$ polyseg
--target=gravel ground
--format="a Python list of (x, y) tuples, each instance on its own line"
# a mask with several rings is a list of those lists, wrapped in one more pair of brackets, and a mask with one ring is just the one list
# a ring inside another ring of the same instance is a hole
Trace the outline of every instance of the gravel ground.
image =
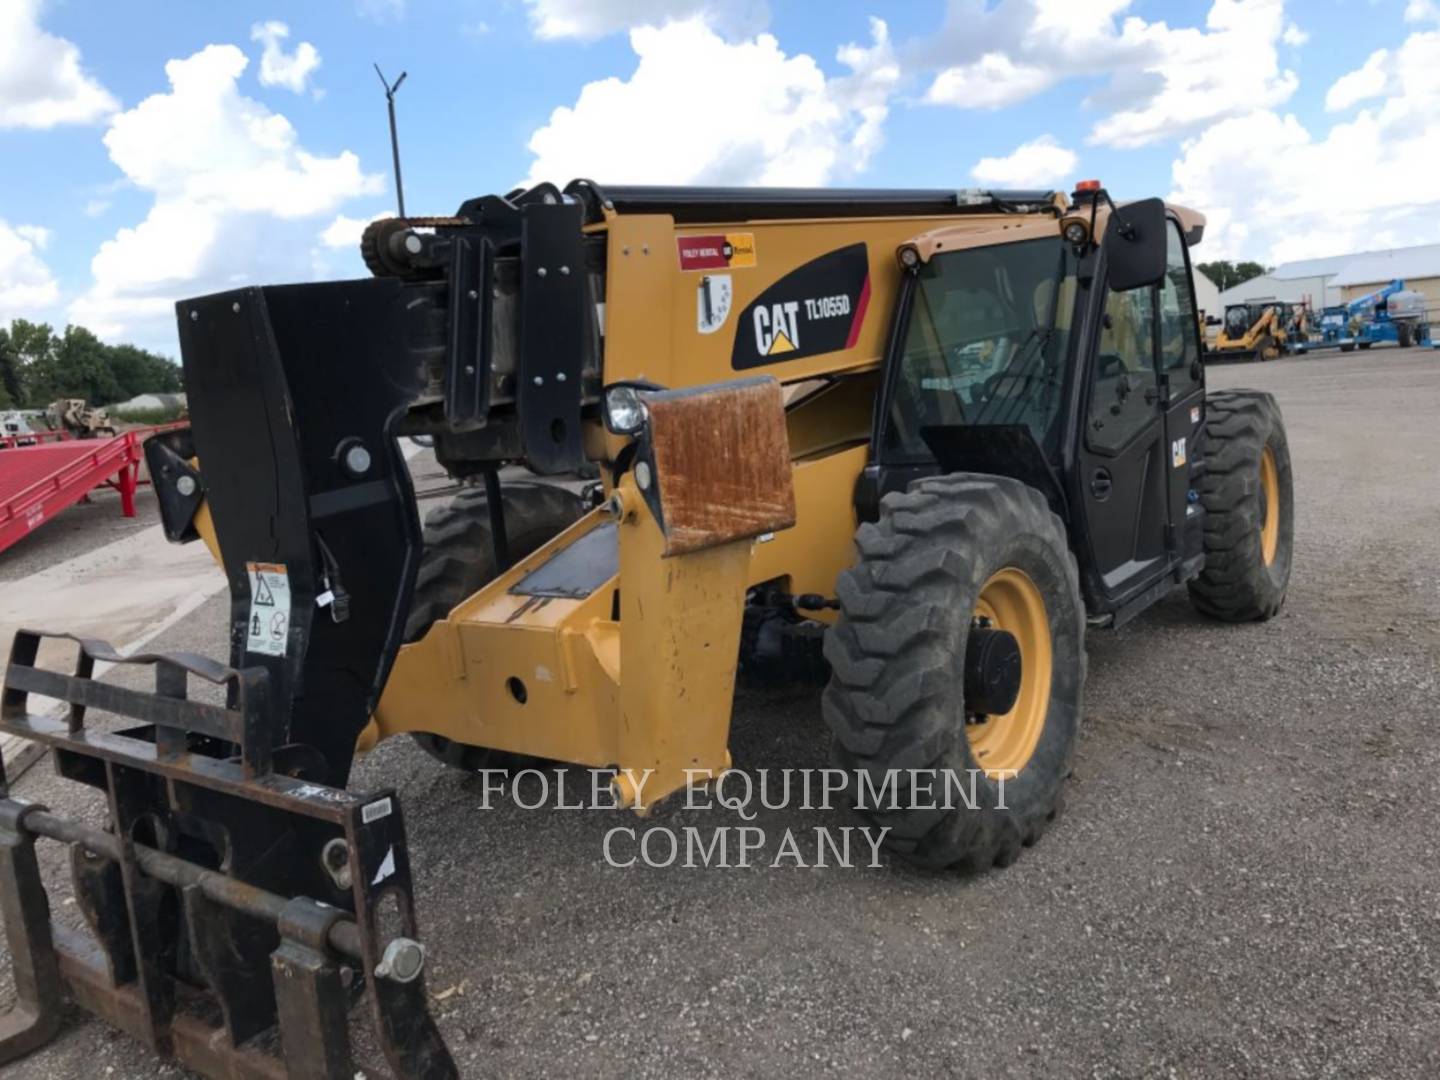
[[(1440, 473), (1435, 464), (1440, 352), (1378, 350), (1211, 369), (1210, 384), (1273, 390), (1286, 413), (1297, 484), (1296, 560), (1288, 605), (1266, 625), (1220, 626), (1194, 616), (1182, 591), (1118, 632), (1092, 632), (1084, 728), (1065, 816), (1012, 868), (971, 878), (922, 874), (898, 865), (858, 869), (614, 869), (600, 855), (605, 830), (637, 820), (601, 812), (483, 810), (480, 782), (444, 770), (403, 739), (386, 743), (358, 766), (354, 787), (398, 786), (407, 814), (438, 1021), (466, 1077), (928, 1075), (936, 1076), (1440, 1076), (1440, 799), (1440, 586)], [(734, 717), (734, 763), (744, 769), (824, 766), (825, 734), (814, 692), (741, 693)], [(127, 1038), (87, 1020), (6, 1073), (21, 1079), (75, 1075), (148, 1076), (167, 1071)], [(223, 655), (224, 599), (218, 599), (154, 644)], [(848, 823), (843, 812), (762, 811), (756, 824), (774, 832)], [(20, 794), (77, 813), (76, 795), (38, 766), (18, 786)], [(660, 824), (740, 824), (720, 810), (661, 812)]]

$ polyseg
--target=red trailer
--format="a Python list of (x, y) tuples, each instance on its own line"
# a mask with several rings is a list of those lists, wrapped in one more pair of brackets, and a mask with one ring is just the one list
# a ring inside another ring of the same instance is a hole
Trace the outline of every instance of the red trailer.
[(58, 431), (0, 437), (0, 553), (102, 484), (120, 492), (122, 513), (128, 518), (135, 515), (134, 494), (139, 485), (143, 443), (153, 434), (185, 426), (188, 421), (136, 429), (105, 439), (73, 439)]

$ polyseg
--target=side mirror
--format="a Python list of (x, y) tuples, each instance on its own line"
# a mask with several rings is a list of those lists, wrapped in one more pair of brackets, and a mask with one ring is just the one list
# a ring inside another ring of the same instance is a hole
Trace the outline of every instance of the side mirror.
[(1104, 244), (1108, 269), (1109, 288), (1113, 291), (1126, 291), (1158, 284), (1165, 274), (1167, 254), (1166, 215), (1163, 201), (1157, 197), (1129, 204), (1112, 211), (1108, 222)]

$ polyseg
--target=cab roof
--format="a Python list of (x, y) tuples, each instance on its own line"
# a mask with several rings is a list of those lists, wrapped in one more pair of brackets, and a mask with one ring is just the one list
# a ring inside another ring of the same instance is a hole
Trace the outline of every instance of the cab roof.
[[(913, 247), (923, 263), (944, 252), (1057, 236), (1065, 219), (1080, 216), (1090, 222), (1090, 207), (1086, 204), (1070, 205), (1063, 195), (1056, 195), (1054, 206), (1047, 212), (990, 215), (980, 218), (947, 224), (919, 234), (902, 246)], [(1181, 205), (1166, 203), (1166, 209), (1177, 221), (1188, 245), (1193, 247), (1201, 241), (1206, 220), (1202, 213)], [(1095, 208), (1094, 235), (1103, 237), (1112, 211), (1107, 203)]]

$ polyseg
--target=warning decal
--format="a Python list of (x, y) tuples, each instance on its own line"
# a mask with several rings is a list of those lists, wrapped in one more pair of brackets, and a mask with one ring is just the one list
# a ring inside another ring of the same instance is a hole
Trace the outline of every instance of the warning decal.
[(680, 270), (689, 271), (753, 267), (757, 265), (754, 234), (749, 232), (676, 237)]
[(246, 652), (275, 656), (285, 656), (287, 649), (291, 608), (288, 575), (285, 565), (251, 562), (246, 564), (250, 582), (251, 601), (246, 636)]
[(732, 369), (741, 370), (852, 348), (857, 344), (870, 300), (869, 260), (865, 243), (860, 243), (826, 253), (796, 268), (766, 289), (738, 316), (732, 356)]
[(733, 294), (731, 274), (710, 274), (700, 278), (697, 290), (697, 331), (702, 334), (713, 334), (723, 326), (730, 312)]

